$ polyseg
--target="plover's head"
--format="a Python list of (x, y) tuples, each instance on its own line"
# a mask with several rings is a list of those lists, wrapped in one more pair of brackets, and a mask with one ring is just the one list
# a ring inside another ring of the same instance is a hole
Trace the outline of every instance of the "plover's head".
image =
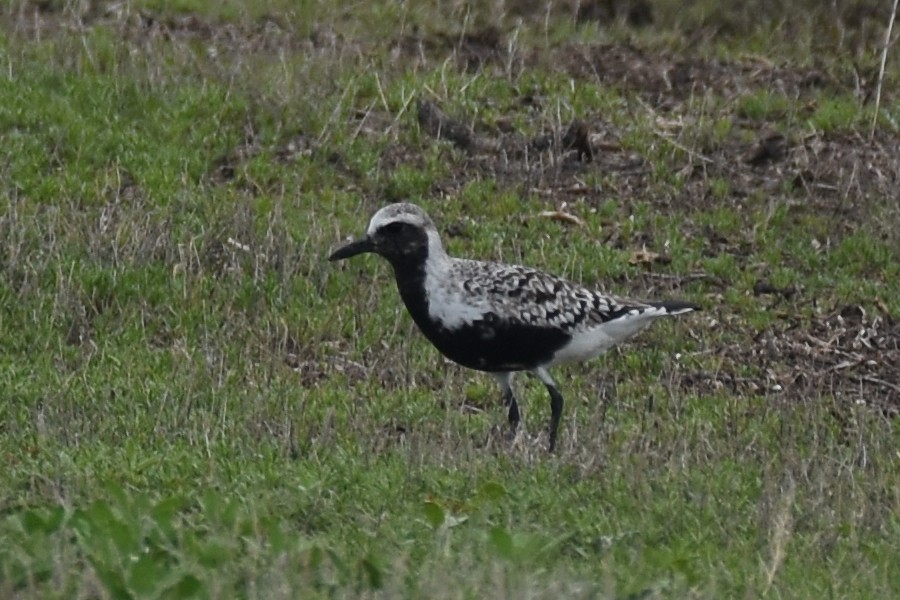
[(389, 205), (381, 209), (371, 218), (366, 236), (341, 247), (328, 258), (332, 261), (344, 259), (360, 254), (371, 252), (381, 255), (395, 265), (413, 262), (423, 262), (430, 256), (436, 256), (444, 252), (434, 223), (426, 212), (416, 205), (404, 202)]

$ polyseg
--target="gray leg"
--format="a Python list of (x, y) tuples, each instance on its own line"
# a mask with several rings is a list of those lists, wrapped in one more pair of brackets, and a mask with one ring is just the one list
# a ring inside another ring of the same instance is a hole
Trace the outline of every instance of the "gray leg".
[(552, 452), (555, 450), (559, 425), (561, 418), (564, 400), (555, 383), (547, 370), (543, 367), (539, 367), (533, 371), (536, 375), (544, 384), (549, 393), (551, 401), (551, 416), (549, 432), (549, 451)]
[(500, 386), (503, 397), (504, 404), (509, 407), (508, 418), (511, 427), (514, 433), (520, 421), (520, 415), (518, 406), (511, 387), (513, 372), (504, 372), (500, 373), (492, 373)]

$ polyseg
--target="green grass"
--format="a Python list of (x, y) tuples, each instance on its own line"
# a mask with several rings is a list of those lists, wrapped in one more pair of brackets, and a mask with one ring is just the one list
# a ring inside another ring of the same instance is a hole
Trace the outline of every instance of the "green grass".
[[(740, 11), (660, 2), (655, 25), (641, 29), (576, 21), (561, 8), (522, 15), (450, 11), (455, 26), (437, 27), (436, 5), (375, 3), (350, 9), (314, 2), (137, 2), (123, 21), (53, 1), (34, 14), (34, 3), (18, 1), (0, 11), (0, 63), (8, 74), (0, 84), (0, 593), (9, 598), (555, 598), (890, 597), (900, 590), (897, 432), (889, 415), (857, 399), (897, 400), (890, 388), (868, 387), (810, 359), (790, 332), (854, 343), (827, 314), (860, 304), (883, 364), (852, 367), (885, 378), (897, 350), (879, 337), (900, 313), (898, 213), (876, 172), (864, 170), (866, 159), (888, 174), (891, 157), (867, 146), (857, 162), (804, 165), (807, 187), (795, 184), (796, 163), (750, 166), (739, 158), (765, 131), (781, 131), (796, 150), (809, 135), (855, 152), (872, 116), (846, 85), (838, 95), (814, 88), (799, 98), (752, 83), (684, 95), (629, 80), (607, 83), (582, 73), (572, 47), (625, 40), (662, 61), (706, 31), (690, 58), (737, 65), (755, 51), (787, 69), (815, 64), (838, 83), (852, 80), (841, 47), (813, 59), (811, 47), (831, 12), (812, 12), (797, 28), (777, 19), (743, 30)], [(362, 233), (372, 212), (387, 202), (410, 198), (436, 218), (452, 253), (533, 264), (621, 294), (687, 297), (704, 305), (705, 313), (660, 325), (598, 361), (554, 370), (567, 401), (559, 453), (546, 454), (547, 394), (537, 380), (519, 378), (526, 432), (514, 445), (505, 440), (505, 416), (492, 380), (442, 361), (406, 316), (386, 264), (373, 256), (335, 265), (325, 259), (344, 238)], [(416, 98), (431, 99), (484, 135), (503, 120), (525, 141), (584, 118), (608, 147), (587, 164), (544, 152), (520, 158), (514, 138), (495, 155), (465, 152), (428, 136), (416, 123)], [(515, 31), (516, 54), (471, 72), (442, 38), (418, 54), (402, 52), (402, 37), (477, 32), (497, 23), (507, 49)], [(753, 288), (762, 277), (796, 296), (755, 297)], [(649, 267), (628, 260), (644, 248), (672, 259)], [(538, 215), (558, 207), (584, 220), (578, 227)], [(878, 138), (895, 148), (897, 132), (885, 117)], [(159, 28), (139, 20), (142, 7)]]

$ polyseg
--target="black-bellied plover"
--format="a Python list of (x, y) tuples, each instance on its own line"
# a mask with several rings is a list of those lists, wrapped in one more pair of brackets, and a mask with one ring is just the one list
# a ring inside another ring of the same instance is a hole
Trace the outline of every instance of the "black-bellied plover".
[(491, 373), (497, 380), (509, 409), (508, 418), (514, 431), (520, 420), (519, 408), (511, 387), (513, 373), (528, 370), (537, 376), (549, 392), (551, 404), (549, 435), (550, 451), (554, 450), (563, 406), (563, 398), (547, 369), (561, 362), (586, 360), (601, 355), (616, 344), (638, 333), (658, 317), (678, 315), (700, 309), (697, 305), (682, 301), (643, 302), (621, 298), (585, 288), (548, 273), (522, 266), (453, 258), (446, 253), (434, 223), (425, 211), (412, 203), (395, 203), (382, 208), (371, 219), (365, 236), (340, 248), (329, 257), (332, 262), (365, 253), (376, 253), (386, 258), (393, 267), (399, 292), (413, 320), (433, 345), (448, 358), (465, 367)]

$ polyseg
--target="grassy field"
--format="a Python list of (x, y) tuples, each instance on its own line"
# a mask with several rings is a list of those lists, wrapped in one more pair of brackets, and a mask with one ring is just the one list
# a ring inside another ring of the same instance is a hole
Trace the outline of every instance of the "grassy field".
[[(0, 592), (2, 598), (890, 598), (900, 593), (900, 174), (900, 57), (893, 39), (882, 78), (879, 69), (890, 2), (791, 2), (791, 11), (761, 0), (726, 9), (711, 0), (484, 3), (424, 2), (136, 1), (11, 0), (0, 7)], [(493, 379), (449, 364), (419, 335), (400, 302), (388, 265), (374, 257), (328, 264), (330, 251), (360, 233), (379, 206), (407, 197), (429, 210), (455, 254), (531, 264), (622, 295), (692, 299), (705, 311), (659, 325), (601, 359), (553, 372), (567, 400), (558, 453), (546, 454), (547, 398), (539, 381), (519, 378), (526, 431), (512, 444), (505, 437), (505, 414)], [(441, 131), (429, 126), (429, 106), (444, 112)]]

